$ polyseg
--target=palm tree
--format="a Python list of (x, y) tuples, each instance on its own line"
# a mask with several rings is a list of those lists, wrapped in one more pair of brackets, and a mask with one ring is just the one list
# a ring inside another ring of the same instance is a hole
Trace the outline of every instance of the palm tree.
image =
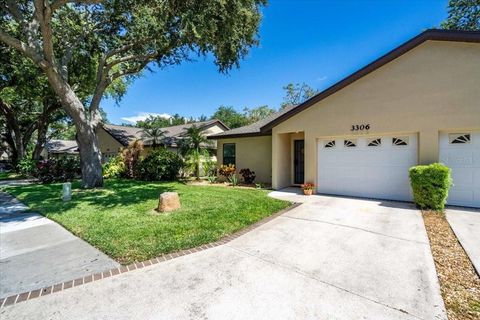
[(202, 160), (205, 156), (208, 156), (208, 152), (207, 148), (210, 142), (205, 135), (203, 135), (201, 128), (193, 125), (184, 130), (183, 137), (179, 142), (180, 148), (180, 152), (183, 156), (187, 158), (194, 164), (195, 170), (195, 175), (197, 180), (201, 179), (200, 178), (200, 168)]
[(142, 130), (141, 131), (145, 142), (151, 142), (152, 144), (152, 148), (154, 149), (156, 148), (158, 144), (162, 143), (165, 138), (166, 131), (161, 130), (161, 128), (157, 127), (152, 127), (150, 128), (146, 128)]

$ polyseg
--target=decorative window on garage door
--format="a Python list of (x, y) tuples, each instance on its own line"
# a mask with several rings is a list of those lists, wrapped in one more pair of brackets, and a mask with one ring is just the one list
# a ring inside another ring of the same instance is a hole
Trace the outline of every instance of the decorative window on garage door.
[(367, 142), (367, 146), (372, 147), (381, 146), (382, 140), (381, 142), (381, 138), (374, 138), (376, 139), (372, 139)]
[(331, 148), (335, 147), (335, 140), (330, 140), (332, 141), (327, 141), (324, 143), (324, 147), (327, 148)]
[(357, 146), (356, 141), (357, 140), (344, 140), (344, 146), (347, 147), (355, 147)]
[(451, 144), (463, 144), (468, 143), (471, 141), (471, 137), (470, 134), (466, 133), (461, 133), (463, 134), (449, 134), (449, 140)]
[(393, 137), (392, 140), (392, 144), (395, 146), (407, 146), (408, 144), (408, 137)]

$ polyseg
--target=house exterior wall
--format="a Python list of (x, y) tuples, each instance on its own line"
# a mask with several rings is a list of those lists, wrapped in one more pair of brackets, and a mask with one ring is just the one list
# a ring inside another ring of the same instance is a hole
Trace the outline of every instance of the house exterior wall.
[[(480, 45), (475, 43), (446, 42), (442, 41), (428, 41), (312, 106), (272, 128), (273, 158), (272, 156), (273, 187), (277, 189), (291, 184), (291, 180), (285, 175), (291, 175), (290, 170), (285, 170), (291, 157), (291, 151), (287, 151), (285, 147), (287, 134), (303, 131), (305, 136), (305, 182), (317, 182), (317, 140), (321, 137), (330, 137), (364, 135), (414, 133), (418, 133), (419, 140), (418, 161), (421, 165), (439, 161), (439, 132), (467, 129), (480, 129)], [(370, 130), (351, 132), (352, 125), (369, 124)]]
[[(108, 159), (118, 154), (120, 150), (125, 147), (114, 138), (104, 129), (100, 127), (97, 132), (99, 143), (100, 150), (102, 153), (102, 161), (108, 161)], [(213, 125), (202, 132), (207, 136), (210, 135), (220, 133), (225, 131), (223, 128), (217, 125)], [(145, 156), (153, 149), (149, 146), (144, 146), (144, 150), (142, 151), (141, 156)], [(216, 147), (216, 140), (209, 140), (211, 144), (208, 148), (215, 151)], [(168, 147), (168, 150), (176, 153), (179, 151), (178, 148)], [(217, 158), (213, 157), (211, 158), (214, 160)]]
[(120, 149), (124, 146), (115, 139), (107, 132), (102, 128), (100, 127), (97, 132), (98, 139), (99, 143), (99, 147), (102, 154), (102, 161), (106, 161), (111, 157), (117, 155)]
[(256, 177), (255, 181), (258, 182), (270, 184), (272, 176), (272, 141), (271, 136), (260, 136), (258, 137), (245, 137), (239, 138), (219, 139), (217, 142), (218, 146), (217, 153), (218, 165), (220, 166), (223, 162), (223, 145), (227, 143), (235, 143), (236, 147), (236, 164), (237, 172), (244, 168), (248, 168), (253, 171), (255, 171)]

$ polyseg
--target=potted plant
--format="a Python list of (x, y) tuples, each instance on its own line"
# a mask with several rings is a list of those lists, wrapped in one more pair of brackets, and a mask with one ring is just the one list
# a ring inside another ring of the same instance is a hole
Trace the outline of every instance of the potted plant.
[(314, 190), (315, 185), (312, 183), (304, 183), (306, 184), (302, 184), (302, 186), (301, 186), (305, 195), (312, 195)]

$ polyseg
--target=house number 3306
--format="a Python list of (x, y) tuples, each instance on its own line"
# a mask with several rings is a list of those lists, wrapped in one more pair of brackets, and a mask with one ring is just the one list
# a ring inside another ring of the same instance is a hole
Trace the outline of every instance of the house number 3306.
[(351, 127), (351, 131), (358, 131), (369, 130), (370, 128), (370, 124), (362, 124), (358, 125), (352, 125)]

